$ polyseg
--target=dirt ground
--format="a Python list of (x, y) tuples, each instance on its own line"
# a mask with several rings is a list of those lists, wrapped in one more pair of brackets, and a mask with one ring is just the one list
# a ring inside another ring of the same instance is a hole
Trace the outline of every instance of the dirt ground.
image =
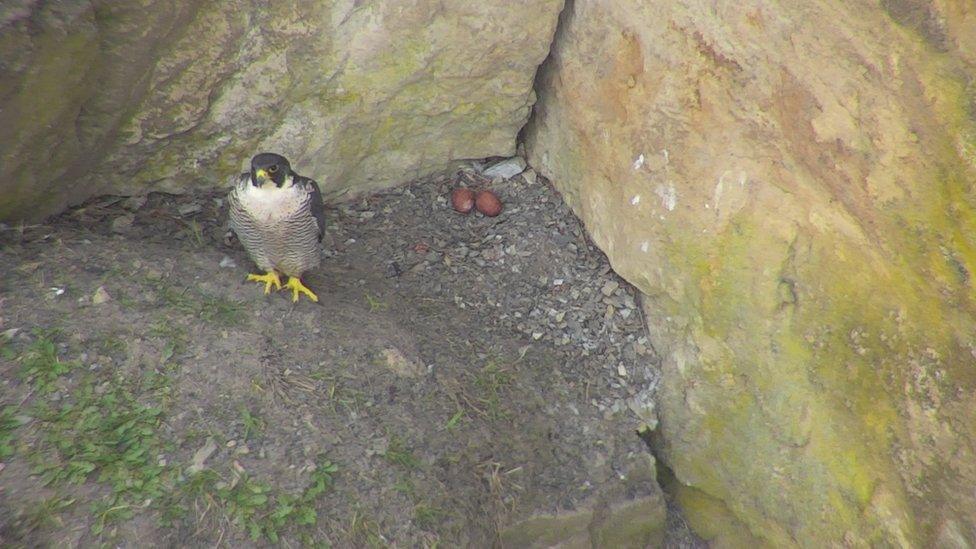
[[(226, 239), (222, 194), (99, 198), (40, 226), (0, 227), (0, 539), (11, 546), (270, 546), (488, 547), (497, 542), (498, 530), (534, 514), (576, 510), (603, 501), (625, 501), (655, 492), (656, 485), (636, 473), (647, 460), (647, 449), (635, 432), (648, 415), (657, 378), (656, 358), (645, 336), (637, 292), (615, 275), (549, 184), (517, 178), (492, 185), (507, 207), (498, 218), (452, 212), (445, 198), (459, 178), (423, 182), (355, 202), (329, 206), (322, 267), (304, 277), (321, 301), (292, 303), (286, 291), (265, 296), (260, 285), (243, 281), (252, 266), (237, 241)], [(695, 545), (679, 517), (668, 518), (670, 546)]]

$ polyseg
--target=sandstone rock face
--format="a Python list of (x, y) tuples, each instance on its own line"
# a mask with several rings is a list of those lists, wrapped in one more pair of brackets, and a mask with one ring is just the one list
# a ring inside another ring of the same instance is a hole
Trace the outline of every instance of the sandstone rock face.
[(567, 5), (551, 57), (541, 74), (536, 115), (525, 133), (531, 164), (557, 184), (621, 274), (646, 292), (647, 319), (666, 368), (659, 394), (663, 458), (676, 475), (690, 517), (728, 515), (745, 527), (718, 540), (734, 546), (757, 539), (776, 546), (972, 546), (976, 541), (976, 244), (976, 130), (973, 123), (976, 25), (971, 1), (814, 2), (577, 0)]
[(17, 0), (0, 5), (0, 219), (39, 218), (96, 193), (131, 193), (222, 185), (259, 149), (285, 153), (300, 172), (318, 179), (327, 194), (372, 190), (448, 168), (452, 160), (513, 154), (516, 133), (524, 124), (534, 100), (532, 85), (538, 64), (545, 58), (563, 0), (502, 1), (432, 0), (373, 1), (369, 0), (294, 0), (279, 2), (178, 0), (114, 2), (48, 2)]

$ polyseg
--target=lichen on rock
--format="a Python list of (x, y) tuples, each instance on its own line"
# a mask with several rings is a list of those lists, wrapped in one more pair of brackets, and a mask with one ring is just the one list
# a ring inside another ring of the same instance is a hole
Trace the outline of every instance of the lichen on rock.
[[(971, 274), (976, 267), (976, 207), (971, 88), (971, 52), (963, 50), (976, 33), (954, 18), (937, 43), (886, 7), (824, 1), (795, 6), (754, 2), (644, 4), (626, 0), (607, 2), (576, 0), (568, 10), (539, 83), (540, 99), (525, 135), (531, 163), (559, 186), (618, 272), (646, 292), (647, 317), (665, 368), (659, 399), (663, 459), (706, 509), (726, 509), (745, 530), (724, 542), (755, 538), (774, 546), (877, 545), (924, 546), (958, 538), (976, 544), (976, 493), (962, 487), (976, 485), (976, 368), (976, 298)], [(959, 12), (952, 2), (929, 11)]]
[(0, 9), (0, 219), (37, 219), (98, 193), (139, 193), (221, 186), (258, 150), (273, 150), (287, 155), (302, 172), (319, 180), (326, 194), (362, 193), (445, 170), (463, 159), (512, 155), (517, 133), (527, 120), (534, 99), (533, 76), (546, 55), (563, 0), (534, 0), (524, 3), (448, 1), (375, 2), (291, 0), (258, 10), (244, 3), (183, 0), (176, 2), (72, 3), (67, 8), (34, 1)]

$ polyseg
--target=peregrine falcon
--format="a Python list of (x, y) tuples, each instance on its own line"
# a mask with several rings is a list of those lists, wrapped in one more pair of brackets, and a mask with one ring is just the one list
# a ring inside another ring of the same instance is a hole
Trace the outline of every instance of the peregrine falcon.
[(273, 285), (277, 291), (282, 288), (279, 273), (289, 276), (285, 288), (292, 290), (292, 301), (297, 302), (300, 294), (305, 294), (315, 303), (319, 298), (301, 282), (301, 275), (320, 264), (320, 247), (325, 225), (322, 197), (317, 183), (292, 171), (289, 161), (279, 154), (262, 153), (252, 157), (250, 172), (243, 173), (228, 196), (230, 227), (243, 245), (249, 256), (264, 274), (249, 274), (246, 280), (265, 283), (265, 294), (269, 294)]

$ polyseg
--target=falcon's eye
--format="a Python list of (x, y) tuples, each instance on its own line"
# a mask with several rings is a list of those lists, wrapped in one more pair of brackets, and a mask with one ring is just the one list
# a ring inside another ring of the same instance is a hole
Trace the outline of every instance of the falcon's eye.
[(268, 170), (270, 173), (274, 173), (278, 170), (278, 166), (276, 165), (272, 165)]

